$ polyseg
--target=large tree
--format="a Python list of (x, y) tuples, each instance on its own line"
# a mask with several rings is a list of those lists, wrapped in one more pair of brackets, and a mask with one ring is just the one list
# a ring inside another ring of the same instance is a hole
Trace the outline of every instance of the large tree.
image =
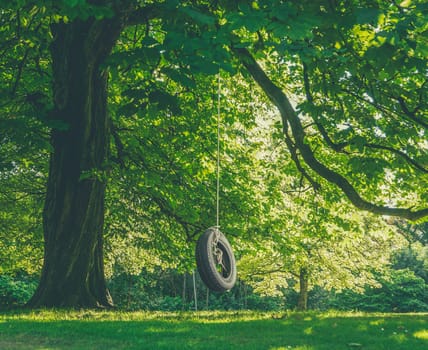
[[(293, 160), (306, 181), (318, 190), (323, 179), (336, 184), (356, 207), (374, 212), (416, 220), (427, 216), (426, 199), (426, 126), (427, 87), (426, 80), (426, 5), (419, 1), (396, 4), (389, 1), (262, 1), (168, 1), (162, 2), (99, 0), (28, 1), (1, 1), (1, 40), (2, 119), (10, 129), (25, 124), (28, 135), (14, 140), (26, 144), (42, 130), (51, 129), (51, 152), (43, 218), (44, 242), (44, 264), (39, 288), (30, 302), (31, 306), (108, 306), (112, 304), (104, 282), (103, 251), (104, 199), (110, 168), (109, 145), (113, 136), (120, 164), (124, 144), (120, 142), (120, 130), (114, 130), (118, 119), (159, 114), (160, 107), (168, 111), (163, 117), (184, 113), (176, 105), (177, 95), (167, 86), (170, 81), (191, 91), (193, 76), (214, 75), (221, 69), (231, 76), (241, 69), (245, 77), (251, 76), (280, 112), (284, 139)], [(108, 109), (109, 67), (113, 78), (123, 73), (135, 74), (135, 82), (110, 89), (112, 105), (128, 102), (125, 109)], [(135, 39), (133, 45), (122, 39), (132, 31)]]

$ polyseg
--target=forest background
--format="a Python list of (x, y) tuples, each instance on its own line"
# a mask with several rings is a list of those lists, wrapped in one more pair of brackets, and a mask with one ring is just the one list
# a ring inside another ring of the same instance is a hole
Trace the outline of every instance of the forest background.
[[(129, 1), (119, 10), (115, 1), (88, 1), (72, 0), (53, 3), (46, 1), (1, 1), (0, 82), (0, 309), (24, 305), (48, 281), (40, 278), (46, 258), (55, 255), (47, 243), (54, 218), (49, 211), (58, 192), (51, 183), (61, 181), (54, 172), (61, 141), (83, 125), (70, 119), (73, 93), (68, 91), (70, 104), (61, 104), (65, 71), (79, 72), (79, 50), (64, 51), (58, 38), (63, 32), (93, 34), (101, 24), (110, 26), (116, 18), (123, 26), (111, 51), (102, 61), (95, 60), (96, 70), (108, 77), (106, 148), (100, 160), (78, 168), (76, 184), (101, 184), (106, 187), (102, 217), (103, 268), (108, 287), (116, 305), (125, 309), (173, 310), (206, 309), (330, 309), (405, 312), (428, 310), (427, 148), (427, 5), (422, 1), (320, 1), (240, 1), (236, 2), (174, 1), (157, 2)], [(238, 260), (239, 282), (226, 294), (209, 293), (195, 273), (194, 250), (197, 237), (215, 222), (216, 171), (218, 111), (220, 115), (220, 226), (231, 242)], [(86, 50), (92, 37), (87, 35), (81, 50)], [(64, 52), (71, 56), (61, 61)]]

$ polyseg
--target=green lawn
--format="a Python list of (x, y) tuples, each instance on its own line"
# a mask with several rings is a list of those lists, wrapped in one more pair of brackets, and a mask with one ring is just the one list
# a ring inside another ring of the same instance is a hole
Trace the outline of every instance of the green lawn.
[(378, 350), (416, 350), (428, 349), (428, 314), (369, 314), (335, 313), (276, 313), (228, 312), (173, 313), (141, 313), (78, 311), (21, 311), (0, 313), (0, 349), (180, 349), (218, 349), (319, 350), (369, 349)]

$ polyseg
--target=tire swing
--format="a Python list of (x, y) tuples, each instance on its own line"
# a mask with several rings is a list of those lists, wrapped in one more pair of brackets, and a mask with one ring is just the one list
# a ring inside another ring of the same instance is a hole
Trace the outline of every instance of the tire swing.
[(216, 205), (216, 226), (210, 227), (202, 234), (198, 240), (195, 253), (198, 272), (202, 280), (209, 289), (215, 292), (225, 292), (231, 289), (234, 285), (236, 281), (237, 271), (235, 258), (230, 244), (224, 234), (220, 231), (219, 220), (219, 209), (220, 167), (220, 73), (218, 79), (217, 121), (217, 182)]
[(237, 272), (235, 258), (230, 244), (224, 235), (217, 226), (207, 229), (201, 236), (198, 241), (196, 248), (196, 260), (198, 271), (202, 280), (210, 290), (217, 292), (224, 292), (229, 290), (235, 285)]

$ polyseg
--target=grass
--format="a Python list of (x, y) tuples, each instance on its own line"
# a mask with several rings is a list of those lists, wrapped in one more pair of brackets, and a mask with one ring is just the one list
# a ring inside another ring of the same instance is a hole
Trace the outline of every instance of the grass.
[(86, 311), (41, 310), (37, 311), (20, 311), (0, 313), (0, 349), (156, 349), (205, 349), (239, 349), (294, 350), (342, 350), (346, 349), (379, 350), (417, 350), (428, 349), (428, 314), (374, 314), (352, 313), (264, 313), (242, 312), (155, 313), (135, 312), (131, 313)]

